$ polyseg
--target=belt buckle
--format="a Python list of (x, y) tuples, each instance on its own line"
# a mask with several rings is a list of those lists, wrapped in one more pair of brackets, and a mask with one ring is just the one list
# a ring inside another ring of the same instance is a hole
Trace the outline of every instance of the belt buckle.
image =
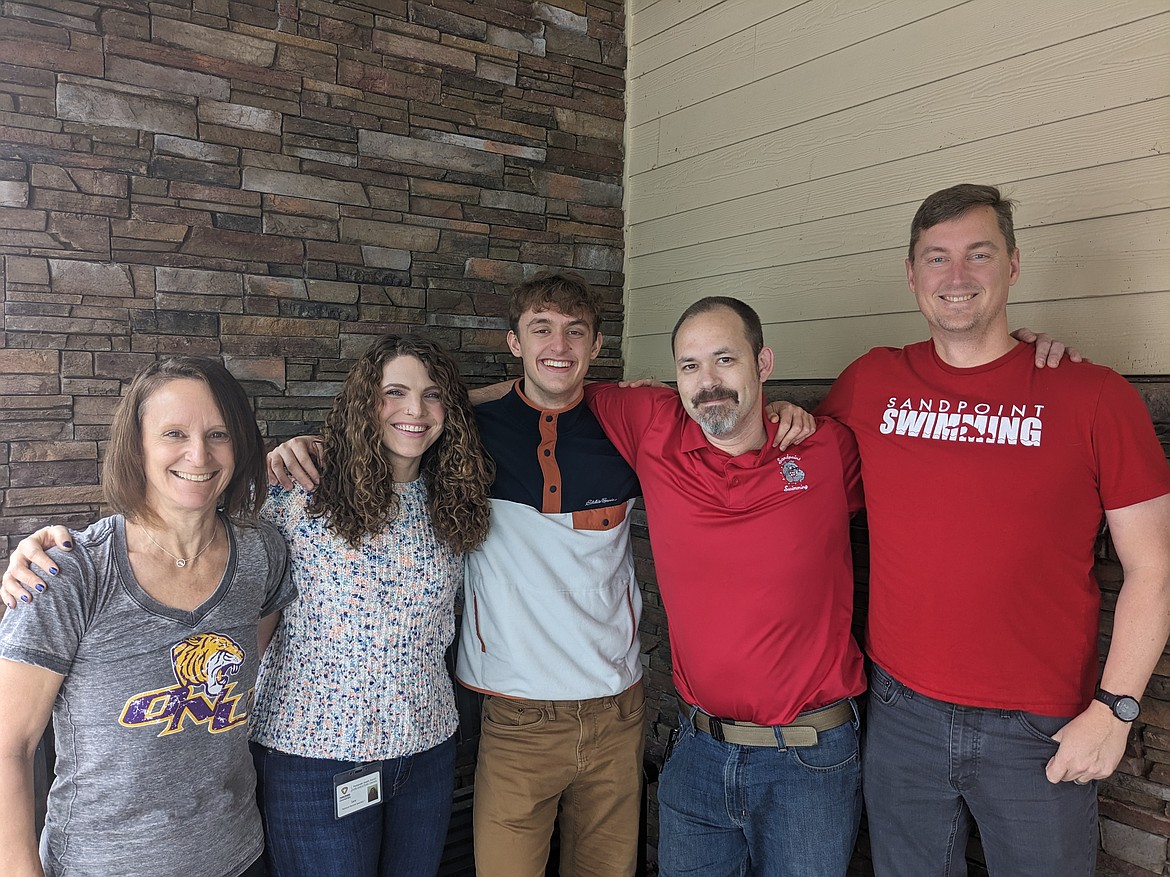
[(722, 721), (714, 716), (710, 716), (708, 720), (710, 736), (718, 742), (724, 742), (725, 738), (722, 725)]
[(780, 728), (785, 747), (793, 747), (797, 748), (814, 746), (818, 745), (819, 737), (817, 730), (813, 727), (796, 725), (798, 726), (784, 726)]

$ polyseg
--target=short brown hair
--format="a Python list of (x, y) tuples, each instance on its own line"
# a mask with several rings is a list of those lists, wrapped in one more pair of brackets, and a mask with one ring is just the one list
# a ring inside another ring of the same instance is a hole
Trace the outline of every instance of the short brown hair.
[(908, 255), (910, 263), (914, 262), (916, 245), (922, 232), (940, 223), (954, 219), (974, 208), (982, 206), (992, 207), (996, 214), (998, 227), (1004, 238), (1010, 254), (1016, 249), (1012, 211), (1016, 204), (1012, 200), (1004, 198), (995, 186), (963, 183), (938, 191), (927, 197), (919, 207), (912, 221)]
[(736, 298), (724, 296), (708, 296), (697, 301), (688, 307), (678, 319), (671, 333), (671, 347), (673, 355), (677, 335), (684, 323), (692, 317), (722, 308), (730, 310), (738, 316), (743, 323), (744, 333), (755, 357), (759, 357), (764, 345), (762, 323), (758, 314), (750, 305)]
[(595, 339), (599, 333), (603, 303), (600, 294), (577, 273), (564, 272), (560, 273), (542, 273), (518, 286), (511, 297), (509, 308), (509, 324), (514, 333), (519, 333), (519, 320), (526, 311), (539, 312), (552, 309), (568, 316), (583, 318), (589, 323)]
[(199, 380), (207, 386), (224, 420), (233, 448), (234, 472), (220, 499), (220, 506), (228, 516), (239, 522), (253, 521), (267, 495), (265, 460), (263, 441), (247, 393), (219, 360), (204, 357), (182, 356), (162, 360), (149, 365), (135, 377), (115, 413), (111, 426), (108, 448), (102, 471), (102, 483), (106, 501), (122, 514), (152, 521), (156, 515), (146, 504), (146, 479), (141, 424), (144, 406), (155, 393), (170, 382), (182, 379)]

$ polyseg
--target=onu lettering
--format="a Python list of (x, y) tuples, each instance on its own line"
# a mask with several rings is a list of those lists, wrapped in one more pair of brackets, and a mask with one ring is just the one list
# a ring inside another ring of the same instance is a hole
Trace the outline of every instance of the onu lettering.
[(255, 689), (250, 689), (245, 696), (231, 696), (236, 683), (230, 683), (220, 695), (212, 701), (204, 693), (192, 694), (188, 686), (179, 686), (142, 693), (128, 700), (119, 719), (120, 724), (126, 727), (139, 727), (159, 724), (164, 725), (158, 736), (164, 736), (184, 731), (184, 723), (187, 718), (198, 724), (205, 725), (209, 733), (220, 733), (247, 722)]
[[(176, 685), (152, 690), (133, 696), (126, 702), (119, 721), (125, 728), (164, 724), (159, 737), (184, 731), (184, 720), (189, 717), (197, 724), (205, 724), (210, 734), (225, 731), (247, 722), (255, 690), (250, 688), (246, 696), (231, 696), (236, 683), (232, 681), (244, 664), (245, 652), (229, 635), (213, 632), (201, 632), (190, 635), (170, 648), (170, 657)], [(199, 695), (192, 693), (197, 689), (203, 689)]]

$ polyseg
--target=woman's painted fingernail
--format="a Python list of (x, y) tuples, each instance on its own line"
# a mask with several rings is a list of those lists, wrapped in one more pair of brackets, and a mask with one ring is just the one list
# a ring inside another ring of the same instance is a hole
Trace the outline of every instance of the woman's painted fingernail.
[(49, 572), (53, 575), (57, 575), (59, 570), (55, 567), (50, 567)]
[(64, 548), (70, 549), (74, 546), (72, 542), (67, 540), (62, 543)]
[(38, 583), (35, 587), (35, 589), (39, 592), (43, 592), (45, 588), (44, 584), (42, 583)]
[(21, 596), (21, 598), (20, 598), (22, 602), (29, 602), (30, 597), (26, 594)]

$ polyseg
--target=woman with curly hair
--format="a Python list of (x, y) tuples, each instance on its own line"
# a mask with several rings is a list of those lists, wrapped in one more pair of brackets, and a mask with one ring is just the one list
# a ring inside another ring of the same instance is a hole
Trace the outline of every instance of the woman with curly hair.
[(452, 358), (435, 343), (412, 335), (379, 338), (351, 369), (324, 425), (322, 482), (311, 492), (272, 486), (264, 512), (289, 541), (292, 572), (302, 598), (286, 610), (262, 664), (251, 736), (271, 867), (277, 877), (432, 875), (437, 872), (450, 816), (458, 713), (443, 656), (454, 635), (454, 600), (462, 585), (463, 553), (478, 546), (487, 534), (491, 465), (484, 457), (465, 388)]

